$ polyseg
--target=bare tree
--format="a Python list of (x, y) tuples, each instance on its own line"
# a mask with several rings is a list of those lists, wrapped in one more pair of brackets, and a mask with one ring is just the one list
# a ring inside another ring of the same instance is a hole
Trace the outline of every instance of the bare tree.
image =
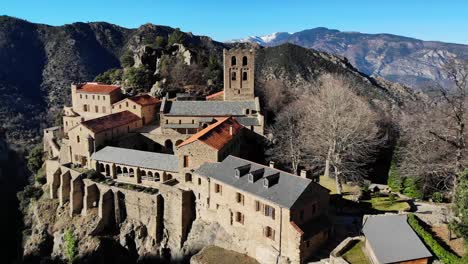
[(329, 162), (334, 171), (336, 182), (337, 191), (340, 195), (343, 190), (343, 181), (352, 178), (356, 181), (362, 174), (362, 166), (374, 155), (378, 145), (381, 140), (379, 136), (378, 119), (378, 115), (371, 108), (368, 102), (354, 93), (356, 83), (351, 82), (343, 76), (327, 74), (321, 77), (315, 94), (311, 95), (306, 106), (307, 114), (304, 119), (304, 130), (307, 134), (308, 139), (305, 141), (314, 157)]
[(422, 100), (406, 112), (410, 114), (403, 115), (400, 121), (402, 149), (400, 152), (401, 156), (401, 166), (405, 174), (419, 177), (423, 180), (424, 188), (430, 188), (430, 191), (455, 190), (457, 183), (457, 178), (467, 165), (468, 161), (466, 136), (467, 132), (465, 126), (468, 120), (468, 63), (457, 60), (450, 60), (442, 71), (453, 83), (437, 87), (435, 96)]
[(304, 138), (303, 119), (305, 114), (302, 100), (292, 103), (283, 109), (277, 116), (274, 124), (270, 129), (273, 136), (273, 144), (272, 148), (268, 150), (267, 154), (277, 160), (287, 161), (291, 168), (294, 174), (298, 174), (299, 167), (304, 161), (307, 154), (304, 144)]

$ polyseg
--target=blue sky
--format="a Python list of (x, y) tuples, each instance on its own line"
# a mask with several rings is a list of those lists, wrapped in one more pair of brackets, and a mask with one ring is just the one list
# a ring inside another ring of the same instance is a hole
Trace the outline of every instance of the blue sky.
[(219, 1), (209, 0), (188, 1), (162, 0), (113, 0), (81, 0), (77, 1), (55, 0), (0, 0), (0, 14), (18, 17), (34, 22), (55, 25), (61, 25), (74, 22), (105, 21), (127, 27), (133, 28), (145, 23), (151, 23), (179, 27), (184, 31), (189, 31), (199, 35), (207, 35), (216, 40), (221, 41), (253, 35), (262, 35), (280, 31), (295, 32), (320, 26), (347, 31), (356, 31), (368, 33), (390, 33), (423, 39), (468, 44), (468, 1), (454, 0), (390, 0), (386, 1), (380, 0), (295, 0), (249, 0)]

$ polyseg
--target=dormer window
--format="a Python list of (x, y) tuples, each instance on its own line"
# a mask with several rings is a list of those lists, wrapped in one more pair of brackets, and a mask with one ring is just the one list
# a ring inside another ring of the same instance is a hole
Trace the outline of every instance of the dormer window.
[(236, 168), (235, 169), (235, 177), (238, 178), (239, 178), (244, 175), (250, 170), (251, 164), (245, 164), (247, 165), (240, 166)]
[(265, 188), (269, 188), (278, 183), (279, 181), (279, 177), (280, 175), (278, 171), (277, 173), (267, 176), (264, 179), (263, 185)]
[(248, 181), (251, 183), (253, 183), (260, 179), (261, 178), (262, 178), (264, 171), (264, 169), (262, 168), (260, 169), (258, 169), (250, 172), (248, 177)]

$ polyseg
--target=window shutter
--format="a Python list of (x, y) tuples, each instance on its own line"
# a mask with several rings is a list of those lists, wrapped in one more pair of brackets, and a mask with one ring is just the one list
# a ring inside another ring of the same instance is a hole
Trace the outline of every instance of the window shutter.
[(271, 208), (271, 215), (272, 219), (275, 219), (275, 210), (272, 206)]

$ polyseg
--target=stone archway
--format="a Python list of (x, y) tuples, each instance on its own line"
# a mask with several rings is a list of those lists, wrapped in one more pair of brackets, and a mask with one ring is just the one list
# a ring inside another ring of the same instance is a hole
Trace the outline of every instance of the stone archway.
[(84, 214), (87, 215), (87, 212), (92, 208), (96, 208), (99, 206), (100, 196), (100, 192), (96, 184), (92, 184), (85, 187), (84, 206)]
[(173, 154), (173, 142), (169, 139), (167, 140), (166, 140), (164, 144), (165, 148), (165, 151), (170, 154)]

